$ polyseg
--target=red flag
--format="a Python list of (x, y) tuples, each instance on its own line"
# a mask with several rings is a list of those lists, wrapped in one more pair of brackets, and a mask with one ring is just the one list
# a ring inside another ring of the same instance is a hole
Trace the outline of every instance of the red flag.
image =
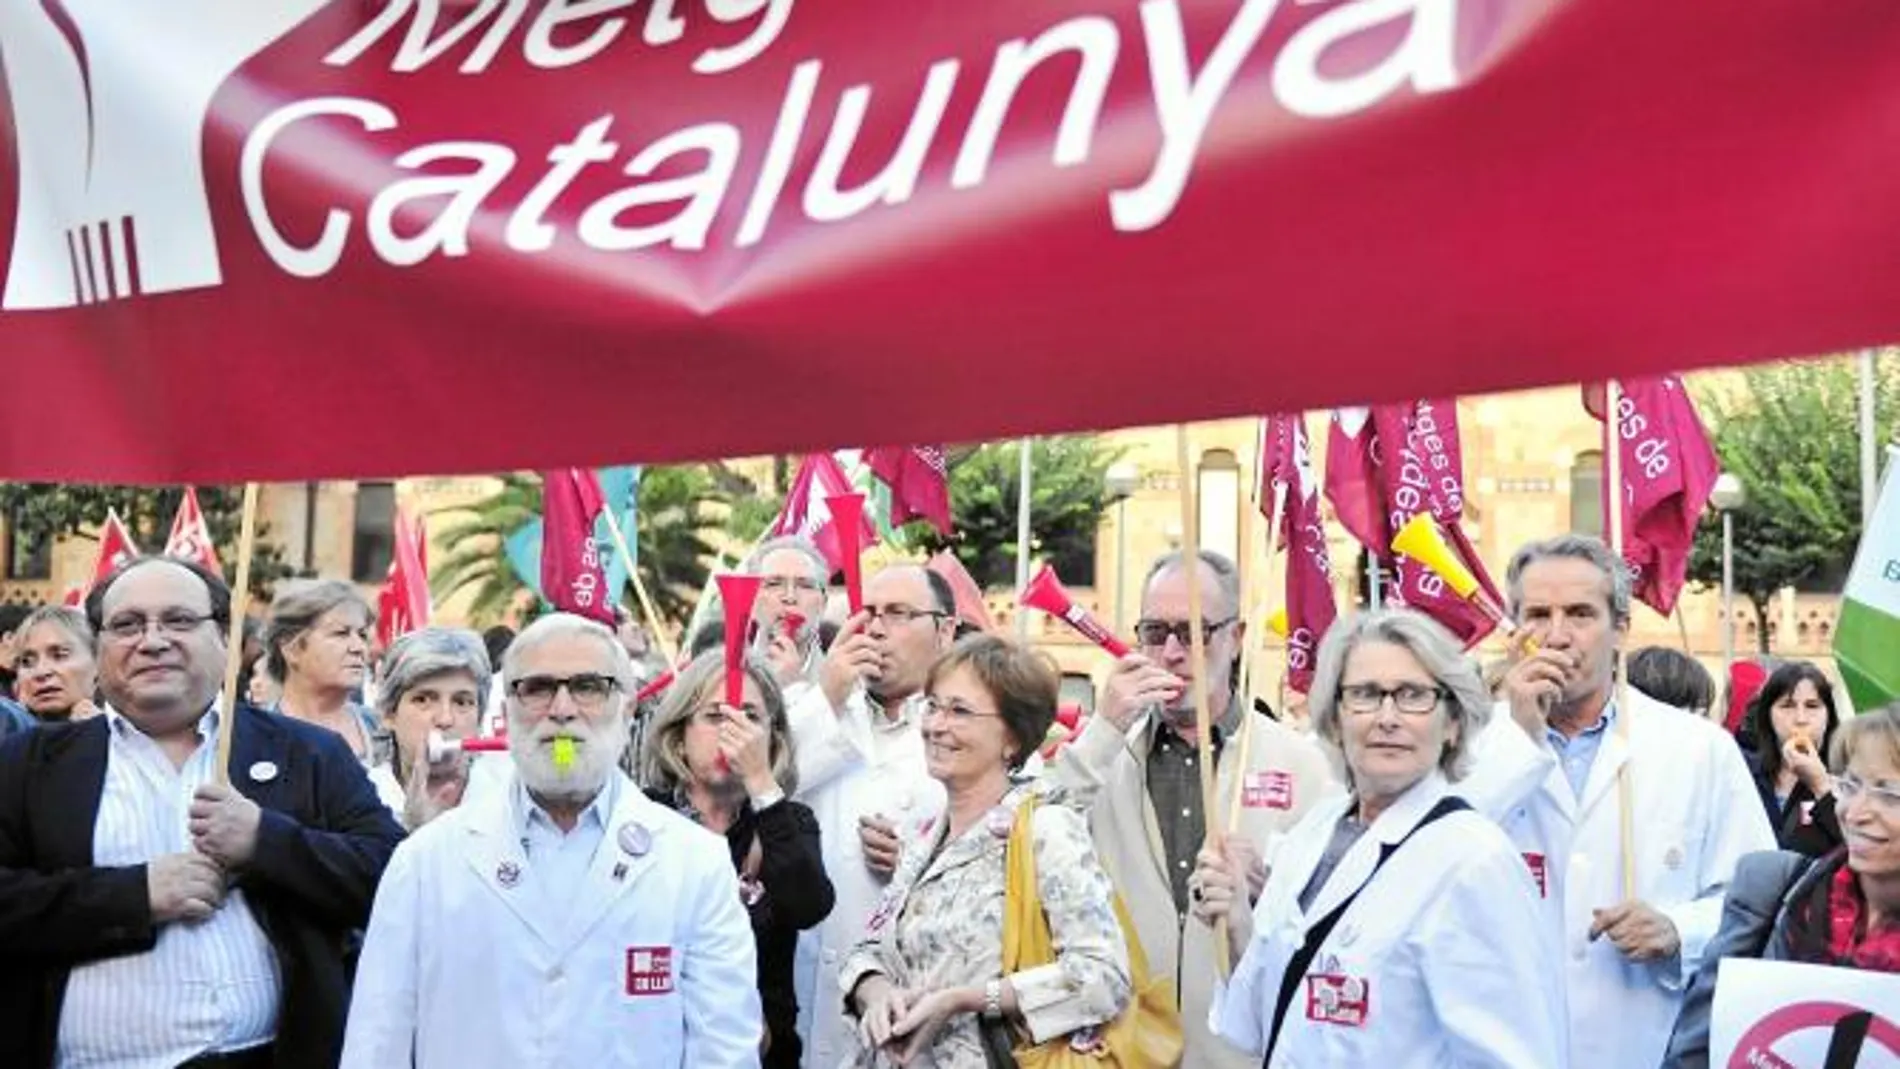
[(196, 561), (212, 573), (222, 578), (222, 570), (194, 488), (187, 485), (163, 552), (165, 556)]
[[(1719, 471), (1719, 462), (1693, 404), (1675, 376), (1623, 381), (1618, 408), (1619, 443), (1624, 499), (1623, 521), (1624, 557), (1634, 572), (1636, 597), (1664, 615), (1672, 612), (1686, 578), (1691, 543)], [(1594, 406), (1586, 388), (1585, 407), (1602, 420), (1602, 390), (1597, 386)], [(1610, 487), (1605, 471), (1603, 516), (1608, 524)], [(1604, 429), (1605, 457), (1609, 448), (1609, 426)]]
[(597, 518), (604, 506), (604, 497), (592, 469), (569, 469), (544, 472), (543, 497), (544, 526), (541, 565), (542, 594), (558, 609), (613, 624), (612, 600), (607, 592), (602, 557), (591, 535)]
[(394, 525), (394, 552), (385, 583), (378, 594), (378, 643), (385, 648), (401, 635), (428, 625), (431, 611), (426, 556), (426, 533), (422, 517), (418, 516), (413, 525), (399, 508)]
[(894, 528), (913, 519), (925, 519), (943, 536), (948, 537), (953, 529), (944, 452), (941, 446), (884, 447), (868, 450), (864, 454), (867, 467), (892, 490), (890, 521)]
[[(827, 559), (834, 574), (842, 569), (845, 561), (834, 519), (826, 502), (829, 496), (857, 492), (837, 458), (830, 453), (813, 453), (803, 457), (782, 510), (770, 532), (772, 536), (799, 535), (811, 541)], [(875, 527), (860, 508), (857, 520), (860, 525), (858, 546), (868, 547), (877, 543), (878, 535)]]
[(1382, 559), (1389, 551), (1389, 531), (1384, 517), (1385, 505), (1378, 473), (1380, 462), (1377, 438), (1369, 410), (1364, 408), (1335, 409), (1330, 422), (1326, 477), (1326, 498), (1332, 502), (1338, 521), (1360, 543)]
[(1281, 544), (1286, 547), (1287, 668), (1289, 688), (1305, 693), (1312, 685), (1316, 647), (1336, 618), (1329, 555), (1320, 504), (1320, 487), (1311, 463), (1309, 441), (1301, 414), (1271, 416), (1266, 422), (1261, 503), (1270, 520), (1276, 501), (1281, 503)]
[(110, 509), (98, 535), (99, 546), (92, 575), (87, 583), (70, 591), (64, 602), (69, 605), (81, 605), (87, 593), (123, 564), (139, 555), (139, 551), (123, 522), (114, 509)]
[(967, 570), (950, 550), (942, 550), (928, 560), (926, 567), (944, 577), (954, 591), (957, 615), (961, 620), (986, 632), (995, 630), (995, 624), (987, 609), (981, 589)]

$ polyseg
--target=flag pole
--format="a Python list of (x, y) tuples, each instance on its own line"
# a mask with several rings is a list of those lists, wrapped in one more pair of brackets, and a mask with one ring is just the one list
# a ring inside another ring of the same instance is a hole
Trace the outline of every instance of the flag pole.
[[(1624, 530), (1625, 488), (1623, 483), (1621, 392), (1619, 380), (1609, 379), (1605, 386), (1605, 424), (1608, 441), (1605, 460), (1610, 488), (1608, 518), (1611, 549), (1619, 567), (1624, 567), (1625, 534)], [(1633, 827), (1633, 788), (1630, 769), (1634, 757), (1631, 753), (1618, 769), (1619, 831), (1623, 901), (1635, 900), (1637, 887)], [(1618, 712), (1616, 729), (1628, 749), (1631, 714), (1625, 671), (1620, 649), (1613, 663), (1614, 683)]]
[[(1248, 603), (1246, 642), (1242, 655), (1237, 693), (1245, 703), (1242, 707), (1243, 723), (1239, 743), (1240, 748), (1233, 788), (1224, 827), (1238, 827), (1245, 786), (1245, 777), (1250, 767), (1250, 753), (1254, 730), (1254, 719), (1251, 701), (1253, 668), (1258, 650), (1266, 635), (1267, 597), (1256, 589)], [(1264, 590), (1276, 552), (1284, 515), (1288, 487), (1277, 482), (1273, 488), (1273, 504), (1269, 517), (1267, 543), (1260, 564), (1258, 586)], [(1278, 713), (1284, 715), (1285, 672), (1283, 668), (1280, 684)], [(1243, 533), (1248, 530), (1247, 515), (1243, 514)], [(1249, 504), (1250, 511), (1257, 507), (1257, 501)], [(1256, 472), (1260, 458), (1264, 453), (1256, 455)]]
[[(1032, 455), (1033, 437), (1020, 438), (1019, 450), (1020, 454), (1017, 529), (1016, 590), (1027, 588), (1030, 576), (1031, 507)], [(1028, 614), (1018, 610), (1016, 618), (1017, 638), (1026, 640), (1028, 632)]]
[(215, 783), (229, 785), (232, 743), (236, 730), (237, 684), (242, 662), (243, 626), (249, 606), (249, 582), (255, 542), (259, 487), (256, 482), (246, 483), (243, 494), (240, 533), (234, 585), (232, 589), (227, 634), (226, 661), (220, 706), (222, 719), (218, 735), (217, 754), (214, 771)]
[(1878, 454), (1876, 435), (1875, 390), (1877, 349), (1868, 348), (1861, 351), (1858, 360), (1858, 416), (1861, 495), (1861, 521), (1863, 530), (1871, 524), (1879, 490), (1877, 474)]
[(613, 507), (610, 502), (600, 513), (606, 518), (610, 535), (616, 549), (625, 565), (648, 627), (669, 664), (677, 664), (679, 660), (677, 646), (666, 633), (655, 604), (638, 572), (635, 559), (620, 527)]
[[(1211, 743), (1212, 726), (1206, 675), (1199, 534), (1188, 425), (1177, 424), (1177, 462), (1183, 533), (1182, 570), (1187, 582), (1193, 697), (1197, 730), (1197, 758), (1204, 823), (1208, 841), (1218, 841), (1221, 834), (1216, 799), (1214, 762)], [(1216, 960), (1221, 977), (1225, 979), (1230, 971), (1225, 918), (1216, 920), (1215, 930)]]

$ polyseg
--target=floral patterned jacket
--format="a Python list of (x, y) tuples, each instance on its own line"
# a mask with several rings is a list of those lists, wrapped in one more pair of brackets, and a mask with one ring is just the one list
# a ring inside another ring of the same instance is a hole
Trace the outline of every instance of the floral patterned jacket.
[[(865, 932), (842, 966), (840, 989), (848, 994), (869, 974), (880, 973), (898, 987), (926, 993), (950, 987), (977, 986), (1000, 977), (1007, 839), (1013, 813), (1032, 791), (1026, 786), (1013, 789), (994, 812), (948, 843), (946, 818), (927, 837), (930, 849), (907, 850)], [(1113, 909), (1113, 885), (1096, 857), (1085, 816), (1057, 805), (1039, 805), (1030, 820), (1039, 893), (1051, 930), (1058, 960), (1007, 976), (1016, 993), (1020, 1015), (1032, 1039), (1041, 1042), (1114, 1020), (1132, 998), (1125, 940)], [(928, 1069), (985, 1069), (977, 1015), (965, 1014), (947, 1024), (918, 1063)], [(894, 1064), (884, 1052), (863, 1050), (855, 1062), (862, 1067)]]

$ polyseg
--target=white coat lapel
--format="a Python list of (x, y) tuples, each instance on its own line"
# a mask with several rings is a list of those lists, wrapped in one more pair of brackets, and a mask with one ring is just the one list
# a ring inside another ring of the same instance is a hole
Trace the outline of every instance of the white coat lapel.
[(564, 954), (581, 942), (652, 867), (665, 849), (679, 850), (682, 844), (675, 828), (669, 828), (665, 810), (649, 799), (632, 782), (623, 782), (602, 842), (594, 854), (583, 889), (577, 898), (570, 924), (565, 927), (560, 947)]
[(489, 791), (469, 803), (474, 809), (463, 831), (468, 843), (462, 854), (480, 882), (549, 947), (558, 945), (559, 919), (536, 907), (521, 888), (529, 873), (526, 855), (513, 824), (512, 805), (514, 783), (511, 777), (506, 789)]
[[(1426, 814), (1448, 791), (1447, 783), (1439, 773), (1434, 771), (1393, 802), (1352, 846), (1305, 912), (1306, 920), (1315, 922), (1329, 914), (1370, 879), (1384, 849), (1403, 840)], [(1303, 929), (1310, 928), (1310, 923), (1303, 923)], [(1348, 799), (1346, 806), (1357, 804)]]
[(1626, 736), (1625, 727), (1634, 728), (1633, 724), (1625, 725), (1621, 720), (1629, 714), (1626, 709), (1618, 712), (1618, 721), (1606, 726), (1601, 743), (1589, 773), (1579, 806), (1578, 820), (1587, 820), (1596, 806), (1612, 793), (1619, 773), (1631, 758), (1631, 746)]

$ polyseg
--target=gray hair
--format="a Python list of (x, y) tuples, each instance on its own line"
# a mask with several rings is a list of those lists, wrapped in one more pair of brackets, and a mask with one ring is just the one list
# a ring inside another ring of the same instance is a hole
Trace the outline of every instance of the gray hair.
[[(1238, 613), (1240, 609), (1239, 575), (1235, 563), (1223, 554), (1204, 548), (1198, 551), (1198, 558), (1202, 566), (1214, 575), (1217, 587), (1230, 613)], [(1172, 568), (1180, 567), (1184, 562), (1184, 552), (1174, 551), (1159, 556), (1151, 565), (1144, 579), (1142, 587), (1144, 594), (1159, 575)]]
[(631, 699), (636, 686), (631, 659), (615, 634), (599, 622), (569, 613), (556, 612), (541, 616), (528, 625), (516, 636), (503, 655), (502, 670), (505, 686), (519, 678), (521, 659), (525, 653), (551, 640), (577, 636), (589, 637), (599, 642), (608, 656), (610, 673), (620, 687), (622, 699)]
[(743, 574), (758, 575), (765, 559), (773, 553), (784, 550), (796, 552), (804, 556), (810, 566), (812, 577), (819, 585), (821, 593), (827, 590), (832, 569), (830, 563), (812, 541), (799, 535), (783, 535), (767, 539), (758, 544), (746, 558), (741, 569)]
[(283, 651), (288, 644), (314, 627), (319, 618), (338, 608), (351, 607), (359, 609), (367, 622), (374, 622), (375, 614), (368, 602), (355, 586), (341, 580), (296, 580), (283, 585), (272, 602), (262, 641), (266, 651), (266, 662), (271, 678), (280, 681), (288, 680), (288, 665)]
[(1575, 559), (1591, 564), (1605, 577), (1609, 585), (1609, 605), (1613, 624), (1620, 627), (1630, 621), (1633, 579), (1629, 567), (1600, 539), (1588, 535), (1566, 534), (1524, 545), (1513, 556), (1506, 573), (1507, 593), (1510, 611), (1514, 619), (1522, 619), (1522, 574), (1531, 565), (1549, 559)]
[[(1408, 609), (1368, 611), (1340, 619), (1327, 632), (1318, 650), (1314, 679), (1307, 703), (1312, 726), (1320, 737), (1344, 752), (1339, 706), (1340, 690), (1349, 656), (1362, 644), (1376, 641), (1406, 649), (1451, 696), (1443, 705), (1451, 723), (1462, 726), (1457, 737), (1440, 756), (1439, 766), (1449, 780), (1458, 781), (1468, 772), (1471, 739), (1491, 720), (1493, 702), (1476, 668), (1450, 633), (1429, 617)], [(1346, 779), (1351, 786), (1351, 769), (1346, 768)]]
[(63, 629), (74, 639), (77, 645), (96, 658), (97, 654), (97, 643), (96, 636), (84, 612), (77, 608), (60, 604), (48, 604), (37, 607), (22, 619), (15, 633), (22, 638), (35, 628), (42, 625), (49, 625)]
[(479, 707), (486, 709), (491, 687), (492, 673), (484, 644), (478, 635), (466, 628), (428, 627), (403, 634), (390, 645), (382, 661), (376, 704), (378, 712), (386, 719), (392, 718), (406, 692), (427, 679), (461, 671), (471, 676), (475, 682)]
[[(650, 718), (640, 759), (640, 782), (643, 787), (670, 791), (677, 789), (691, 777), (684, 750), (684, 734), (707, 689), (724, 683), (725, 655), (721, 648), (698, 655), (674, 680)], [(782, 691), (768, 665), (760, 658), (745, 656), (742, 669), (759, 691), (768, 732), (772, 776), (787, 796), (796, 793), (797, 778), (792, 739)]]

